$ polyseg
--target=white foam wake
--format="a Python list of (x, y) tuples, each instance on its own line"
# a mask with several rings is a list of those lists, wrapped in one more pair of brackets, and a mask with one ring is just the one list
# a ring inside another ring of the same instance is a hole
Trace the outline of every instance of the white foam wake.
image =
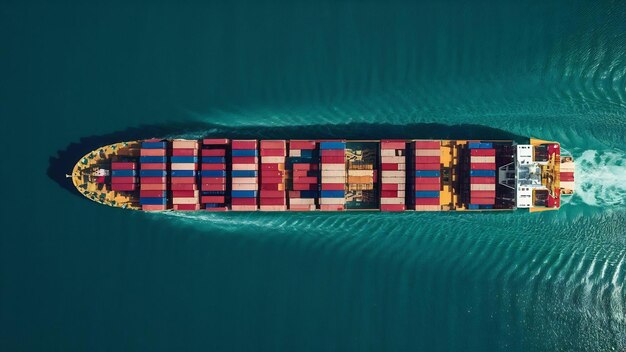
[(604, 151), (588, 150), (576, 158), (576, 170), (575, 175), (576, 179), (575, 194), (586, 204), (595, 206), (616, 205), (626, 205), (626, 153), (615, 150)]

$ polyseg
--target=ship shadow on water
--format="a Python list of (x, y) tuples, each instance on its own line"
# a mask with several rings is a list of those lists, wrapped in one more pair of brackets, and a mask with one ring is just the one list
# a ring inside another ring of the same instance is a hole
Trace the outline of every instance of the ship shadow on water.
[(361, 123), (281, 126), (248, 126), (232, 127), (216, 124), (200, 122), (187, 122), (185, 123), (171, 123), (155, 125), (144, 125), (101, 135), (96, 135), (82, 138), (77, 142), (72, 143), (49, 158), (49, 165), (47, 171), (47, 176), (61, 187), (74, 194), (82, 197), (73, 185), (70, 179), (64, 176), (69, 173), (80, 158), (89, 152), (101, 146), (117, 142), (158, 137), (174, 137), (189, 138), (214, 137), (236, 139), (350, 139), (356, 140), (365, 139), (492, 139), (513, 140), (519, 142), (527, 141), (527, 137), (517, 135), (503, 130), (485, 126), (468, 124), (450, 125), (431, 123), (423, 123), (402, 125)]

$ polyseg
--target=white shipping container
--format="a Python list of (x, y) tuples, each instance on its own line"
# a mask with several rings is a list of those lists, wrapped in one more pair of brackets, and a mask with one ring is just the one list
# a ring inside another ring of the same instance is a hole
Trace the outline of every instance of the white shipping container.
[(289, 201), (290, 204), (295, 205), (314, 205), (315, 203), (315, 199), (313, 198), (290, 198)]
[(405, 204), (405, 198), (403, 197), (400, 198), (400, 197), (393, 198), (389, 197), (381, 197), (380, 200), (380, 204)]
[(495, 156), (471, 156), (470, 161), (472, 163), (495, 163)]
[(198, 197), (178, 197), (172, 199), (172, 204), (195, 204), (199, 203), (198, 201)]
[(232, 170), (258, 170), (258, 164), (232, 164)]
[(231, 179), (233, 184), (237, 183), (242, 184), (257, 184), (257, 177), (235, 177)]
[(335, 177), (322, 177), (321, 182), (322, 184), (331, 183), (345, 183), (346, 179), (346, 177), (337, 176)]
[(440, 156), (440, 149), (416, 149), (414, 155), (417, 156)]
[(197, 164), (193, 163), (171, 163), (171, 170), (197, 170)]
[(418, 211), (441, 211), (441, 206), (439, 205), (415, 205), (415, 210)]
[(301, 150), (299, 149), (290, 149), (289, 152), (289, 156), (292, 157), (301, 157)]
[(322, 170), (321, 175), (323, 177), (333, 177), (344, 176), (344, 178), (346, 174), (344, 170)]
[(383, 163), (387, 163), (404, 164), (406, 159), (404, 156), (382, 156), (381, 158), (381, 162)]
[(484, 190), (493, 191), (496, 189), (496, 185), (494, 184), (471, 184), (471, 190)]
[(312, 211), (316, 210), (316, 206), (314, 205), (290, 205), (289, 208), (290, 210), (297, 211)]
[(348, 175), (351, 176), (368, 176), (373, 177), (374, 171), (372, 170), (354, 170), (348, 169)]
[(575, 186), (573, 181), (561, 181), (560, 183), (560, 187), (567, 189), (571, 189), (573, 190)]
[(398, 154), (395, 149), (383, 149), (380, 151), (380, 155), (383, 156), (399, 156), (396, 154)]
[(346, 168), (345, 164), (321, 164), (320, 167), (321, 170), (345, 170)]
[(260, 205), (260, 208), (258, 208), (262, 211), (286, 211), (287, 209), (286, 205)]
[(345, 204), (345, 199), (343, 198), (320, 198), (319, 201), (321, 205), (332, 205)]
[(198, 147), (198, 141), (194, 140), (187, 140), (177, 139), (172, 141), (172, 148), (177, 149), (197, 149)]
[(237, 183), (233, 183), (232, 186), (232, 190), (258, 190), (258, 185), (256, 184), (247, 184)]
[(264, 164), (283, 163), (285, 163), (285, 157), (279, 156), (265, 156), (261, 157), (261, 163)]
[(236, 211), (256, 211), (257, 209), (256, 205), (232, 205), (231, 208), (231, 210)]
[(382, 179), (382, 183), (389, 184), (404, 184), (406, 183), (405, 178), (395, 177), (386, 177)]
[(406, 176), (406, 172), (404, 171), (391, 171), (383, 170), (382, 172), (382, 176), (383, 178), (388, 177), (400, 177), (405, 178)]

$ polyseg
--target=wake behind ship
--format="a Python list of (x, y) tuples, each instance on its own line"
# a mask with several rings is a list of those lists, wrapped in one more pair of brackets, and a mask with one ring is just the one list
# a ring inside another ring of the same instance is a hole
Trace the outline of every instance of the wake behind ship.
[(107, 145), (91, 152), (78, 161), (71, 174), (74, 185), (87, 198), (109, 206), (148, 211), (346, 211), (350, 210), (393, 211), (487, 211), (528, 209), (532, 212), (560, 209), (561, 197), (574, 193), (574, 161), (556, 142), (532, 139), (526, 144), (497, 140), (262, 140), (231, 140), (227, 139), (175, 140), (149, 139)]

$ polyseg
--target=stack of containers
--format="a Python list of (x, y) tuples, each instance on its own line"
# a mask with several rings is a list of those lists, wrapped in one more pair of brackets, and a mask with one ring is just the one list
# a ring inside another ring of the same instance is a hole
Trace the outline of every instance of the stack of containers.
[(380, 211), (402, 211), (406, 210), (405, 198), (406, 182), (406, 142), (399, 140), (383, 140), (380, 142), (381, 150), (381, 171), (382, 169), (380, 200)]
[(231, 144), (232, 154), (232, 179), (231, 202), (231, 209), (237, 211), (250, 211), (257, 210), (258, 172), (258, 165), (257, 140), (233, 140)]
[(199, 193), (196, 181), (198, 166), (198, 141), (194, 140), (182, 140), (178, 139), (172, 141), (171, 172), (170, 186), (171, 188), (173, 209), (177, 210), (194, 211), (200, 209), (199, 197)]
[(260, 142), (261, 164), (261, 169), (260, 210), (271, 211), (283, 211), (287, 210), (285, 190), (285, 174), (286, 140), (264, 140)]
[(111, 163), (111, 190), (119, 192), (120, 191), (135, 191), (137, 187), (136, 166), (136, 162), (124, 162), (118, 161)]
[(436, 211), (441, 210), (440, 203), (441, 176), (440, 171), (441, 167), (440, 162), (440, 149), (441, 145), (440, 141), (424, 140), (418, 140), (414, 142), (414, 186), (414, 200), (415, 210), (424, 211)]
[(468, 209), (491, 209), (495, 203), (496, 189), (496, 171), (495, 150), (492, 143), (478, 142), (469, 142), (468, 146), (470, 153), (470, 200)]
[(167, 171), (166, 156), (167, 142), (156, 139), (142, 141), (140, 152), (140, 204), (143, 210), (152, 211), (167, 210), (167, 203), (166, 193), (167, 187), (166, 181)]
[(226, 155), (229, 139), (203, 139), (203, 147), (201, 150), (202, 157), (201, 176), (201, 188), (202, 192), (201, 201), (207, 211), (227, 211), (226, 200), (226, 193), (227, 189), (226, 178), (227, 169), (226, 166)]
[(346, 145), (345, 141), (324, 141), (320, 142), (321, 164), (321, 180), (320, 203), (320, 209), (330, 211), (339, 211), (345, 209), (345, 194), (346, 174), (345, 153)]
[(289, 193), (289, 209), (296, 211), (309, 211), (316, 210), (316, 198), (318, 198), (319, 192), (318, 180), (319, 174), (319, 158), (315, 141), (305, 140), (291, 140), (289, 143), (289, 154), (292, 167), (292, 189)]

